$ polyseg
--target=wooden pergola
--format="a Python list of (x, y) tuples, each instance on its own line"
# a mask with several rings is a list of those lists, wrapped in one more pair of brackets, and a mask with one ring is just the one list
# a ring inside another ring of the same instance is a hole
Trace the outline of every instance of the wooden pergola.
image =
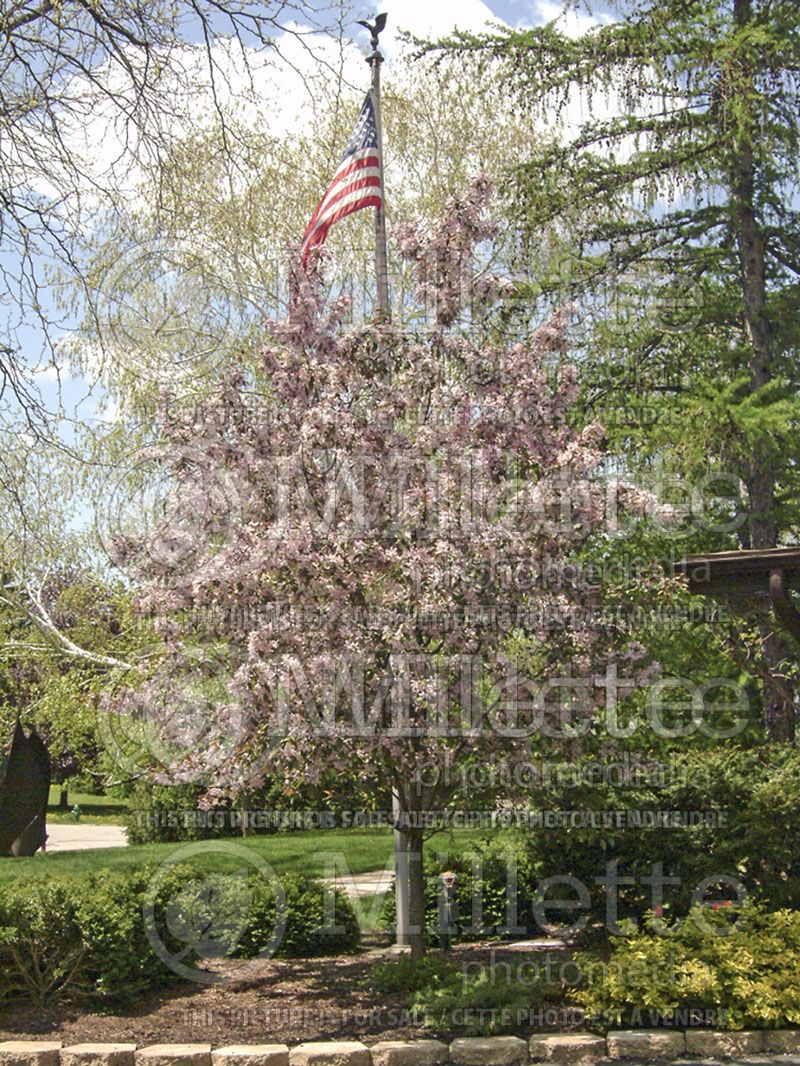
[(720, 552), (704, 555), (689, 555), (675, 564), (675, 572), (682, 574), (687, 578), (689, 589), (694, 594), (705, 595), (718, 600), (741, 600), (743, 606), (758, 600), (770, 602), (781, 627), (800, 647), (800, 613), (791, 595), (792, 588), (800, 589), (800, 546), (782, 548)]

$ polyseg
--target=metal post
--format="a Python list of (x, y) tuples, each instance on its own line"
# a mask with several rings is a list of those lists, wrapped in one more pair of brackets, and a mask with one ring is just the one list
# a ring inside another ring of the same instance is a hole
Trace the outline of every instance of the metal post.
[(446, 952), (451, 951), (452, 937), (456, 928), (455, 899), (455, 892), (457, 881), (457, 875), (451, 871), (444, 871), (439, 878), (438, 909), (438, 931), (442, 950)]
[[(376, 209), (375, 222), (375, 262), (377, 305), (379, 317), (388, 322), (391, 316), (389, 298), (387, 248), (385, 213), (386, 193), (383, 177), (384, 169), (383, 135), (381, 113), (380, 84), (380, 72), (383, 56), (379, 50), (379, 36), (386, 24), (387, 14), (378, 14), (373, 24), (363, 19), (358, 22), (371, 32), (371, 52), (367, 58), (372, 74), (371, 92), (376, 124), (376, 135), (381, 165), (381, 207)], [(410, 946), (409, 856), (404, 833), (398, 828), (402, 811), (398, 790), (392, 789), (392, 810), (395, 827), (393, 833), (395, 866), (396, 922), (396, 943), (398, 947)]]
[(386, 226), (385, 215), (386, 192), (383, 178), (384, 164), (383, 139), (381, 115), (380, 84), (380, 72), (383, 56), (378, 47), (379, 35), (386, 23), (386, 15), (378, 15), (374, 24), (360, 22), (370, 29), (372, 35), (371, 44), (372, 50), (367, 60), (371, 67), (372, 77), (371, 92), (376, 124), (376, 133), (382, 173), (381, 191), (382, 205), (376, 209), (375, 222), (376, 243), (375, 248), (375, 262), (378, 314), (387, 321), (390, 317)]

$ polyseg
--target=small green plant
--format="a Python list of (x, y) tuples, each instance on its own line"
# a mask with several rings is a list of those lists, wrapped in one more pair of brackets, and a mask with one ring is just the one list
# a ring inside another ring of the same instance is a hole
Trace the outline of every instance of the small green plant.
[(85, 962), (86, 950), (77, 916), (78, 897), (72, 885), (55, 882), (37, 882), (30, 885), (18, 883), (6, 887), (0, 897), (0, 926), (4, 928), (0, 941), (0, 987), (3, 999), (21, 995), (38, 1006), (73, 985), (80, 975)]
[(422, 1019), (423, 1026), (459, 1030), (470, 1035), (493, 1035), (515, 1031), (530, 1023), (532, 1011), (561, 998), (561, 987), (557, 984), (549, 983), (540, 976), (525, 977), (511, 971), (489, 965), (476, 974), (458, 974), (456, 980), (436, 986), (432, 985), (419, 989), (409, 1004)]
[(375, 963), (370, 969), (368, 983), (371, 989), (381, 994), (412, 993), (424, 989), (435, 989), (460, 982), (460, 973), (451, 962), (439, 954), (431, 953), (414, 965), (409, 956), (401, 956), (393, 960)]
[(458, 967), (441, 954), (430, 954), (414, 966), (408, 956), (375, 964), (370, 971), (368, 986), (382, 994), (405, 993), (405, 1003), (426, 1027), (450, 1029), (472, 1035), (489, 1035), (514, 1031), (530, 1021), (531, 1010), (561, 997), (560, 985), (545, 980), (537, 970), (527, 976), (520, 976), (520, 968), (493, 965), (480, 967), (477, 973)]

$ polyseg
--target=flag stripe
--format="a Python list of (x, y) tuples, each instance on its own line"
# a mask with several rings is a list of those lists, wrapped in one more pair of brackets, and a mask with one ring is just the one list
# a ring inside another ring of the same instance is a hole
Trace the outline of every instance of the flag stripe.
[(322, 243), (314, 238), (317, 232), (324, 229), (326, 235), (332, 225), (353, 212), (368, 206), (380, 206), (381, 198), (377, 189), (373, 188), (368, 191), (361, 191), (348, 195), (334, 211), (321, 219), (308, 239), (310, 243), (316, 244)]
[(360, 154), (364, 157), (358, 159), (349, 165), (340, 167), (315, 211), (306, 229), (306, 235), (310, 232), (325, 207), (341, 187), (347, 184), (343, 179), (359, 171), (368, 170), (372, 173), (380, 174), (380, 161), (376, 150), (370, 149)]
[(358, 182), (363, 178), (378, 177), (376, 184), (380, 185), (380, 169), (377, 158), (373, 157), (365, 160), (358, 167), (345, 181), (333, 182), (318, 206), (305, 231), (304, 238), (311, 232), (320, 218), (330, 205), (350, 189), (358, 186)]
[(381, 206), (383, 200), (377, 195), (372, 195), (357, 202), (345, 206), (332, 218), (326, 222), (321, 223), (307, 241), (305, 245), (306, 257), (313, 247), (323, 244), (332, 225), (348, 215), (364, 208), (373, 206), (377, 208)]
[(372, 154), (353, 164), (334, 179), (317, 209), (317, 217), (335, 194), (342, 188), (348, 187), (351, 182), (361, 177), (365, 171), (380, 176), (379, 156)]
[(378, 146), (376, 118), (371, 94), (367, 94), (357, 122), (341, 161), (330, 183), (307, 225), (301, 244), (301, 261), (305, 268), (310, 249), (324, 243), (331, 226), (350, 214), (367, 207), (381, 208), (383, 202), (382, 189), (382, 167)]
[(379, 157), (378, 151), (376, 147), (371, 147), (359, 152), (352, 154), (342, 161), (333, 176), (332, 183), (342, 177), (357, 166), (363, 164), (364, 160), (371, 158), (377, 161)]
[(372, 173), (359, 178), (351, 182), (326, 199), (324, 206), (317, 216), (309, 225), (304, 240), (320, 225), (324, 223), (341, 202), (352, 197), (365, 189), (371, 189), (369, 195), (380, 195), (380, 189), (381, 183), (378, 169), (374, 168)]

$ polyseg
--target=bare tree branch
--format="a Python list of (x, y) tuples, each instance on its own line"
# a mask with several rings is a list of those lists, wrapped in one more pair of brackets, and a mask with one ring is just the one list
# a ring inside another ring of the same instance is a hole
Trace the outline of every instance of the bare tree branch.
[[(24, 591), (26, 602), (21, 603), (19, 599), (9, 595), (6, 591), (0, 592), (0, 602), (11, 609), (22, 610), (30, 623), (50, 638), (50, 644), (44, 646), (63, 655), (108, 668), (121, 668), (127, 670), (136, 670), (135, 665), (119, 658), (91, 651), (81, 647), (73, 641), (58, 627), (44, 604), (42, 591), (49, 574), (45, 573), (37, 587), (30, 585), (25, 587)], [(42, 646), (20, 642), (16, 643), (5, 643), (3, 650), (16, 647), (39, 651), (44, 650)]]
[[(228, 152), (230, 134), (221, 100), (224, 80), (231, 77), (220, 58), (234, 44), (253, 90), (251, 63), (266, 50), (281, 58), (278, 42), (283, 34), (311, 49), (307, 35), (324, 31), (341, 33), (343, 8), (349, 0), (170, 0), (155, 6), (135, 0), (0, 0), (0, 263), (7, 323), (0, 331), (0, 423), (10, 411), (23, 412), (29, 433), (51, 436), (51, 426), (30, 369), (53, 360), (66, 322), (49, 293), (57, 270), (73, 281), (82, 277), (83, 266), (77, 253), (92, 217), (106, 222), (125, 206), (124, 178), (135, 168), (157, 174), (184, 122), (196, 119), (198, 60), (203, 68), (223, 152)], [(101, 165), (86, 134), (100, 117), (120, 149)]]

